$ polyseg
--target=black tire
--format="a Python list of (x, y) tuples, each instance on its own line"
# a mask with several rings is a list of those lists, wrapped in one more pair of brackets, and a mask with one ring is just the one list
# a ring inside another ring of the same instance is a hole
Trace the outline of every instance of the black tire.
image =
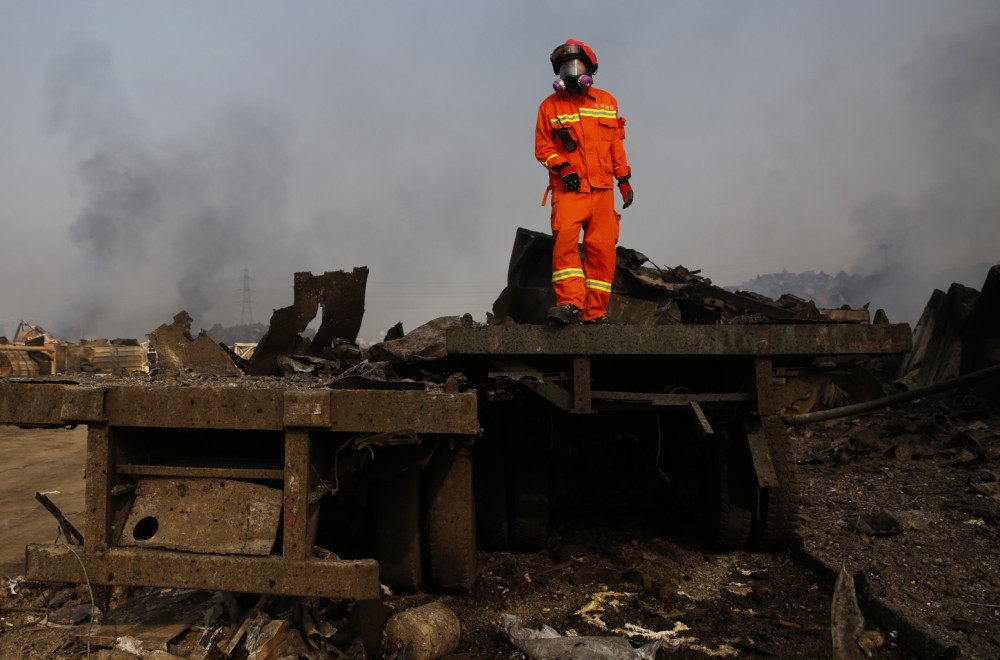
[(743, 483), (739, 448), (731, 439), (727, 427), (720, 424), (715, 430), (714, 437), (708, 441), (712, 444), (708, 464), (708, 477), (705, 482), (707, 487), (703, 501), (705, 505), (702, 522), (704, 536), (710, 545), (720, 550), (730, 550), (743, 548), (749, 537), (752, 520), (752, 512), (738, 495)]
[(420, 481), (420, 469), (412, 468), (389, 479), (381, 480), (374, 485), (374, 514), (375, 556), (379, 563), (380, 582), (395, 592), (412, 593), (419, 589), (422, 579), (422, 564), (419, 511)]
[(425, 532), (427, 562), (431, 580), (436, 591), (445, 592), (467, 592), (472, 589), (476, 576), (476, 534), (475, 501), (473, 490), (473, 461), (471, 448), (464, 446), (452, 448), (443, 440), (436, 450), (424, 474)]
[(759, 496), (760, 515), (754, 517), (750, 535), (750, 541), (753, 547), (765, 550), (774, 550), (783, 549), (795, 540), (801, 503), (801, 483), (791, 445), (791, 440), (783, 423), (776, 418), (770, 417), (761, 420), (768, 445), (768, 450), (778, 482), (778, 486), (761, 489)]

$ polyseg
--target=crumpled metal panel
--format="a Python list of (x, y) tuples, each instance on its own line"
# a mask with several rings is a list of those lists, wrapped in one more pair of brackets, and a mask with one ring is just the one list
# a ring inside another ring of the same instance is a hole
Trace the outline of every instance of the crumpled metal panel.
[(276, 542), (282, 498), (280, 490), (252, 483), (218, 479), (193, 479), (151, 478), (138, 480), (133, 504), (123, 529), (119, 545), (129, 547), (157, 548), (219, 554), (268, 555)]

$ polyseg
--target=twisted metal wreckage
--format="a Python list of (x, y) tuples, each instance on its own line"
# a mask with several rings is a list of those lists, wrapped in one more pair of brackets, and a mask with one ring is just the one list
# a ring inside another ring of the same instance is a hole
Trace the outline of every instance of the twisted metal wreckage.
[[(82, 549), (56, 544), (27, 546), (27, 578), (49, 582), (81, 582), (81, 563), (92, 583), (356, 599), (378, 599), (381, 585), (408, 592), (425, 585), (441, 591), (466, 591), (475, 580), (476, 547), (530, 549), (544, 545), (555, 486), (580, 477), (580, 456), (604, 452), (635, 460), (628, 478), (650, 479), (697, 513), (709, 539), (722, 547), (782, 547), (794, 534), (801, 490), (782, 414), (803, 413), (825, 398), (871, 398), (883, 392), (866, 367), (876, 358), (903, 355), (912, 347), (909, 325), (888, 323), (880, 311), (870, 323), (868, 310), (823, 310), (790, 295), (775, 301), (751, 293), (726, 291), (685, 268), (660, 269), (636, 251), (620, 247), (609, 314), (623, 325), (546, 327), (543, 313), (553, 302), (549, 271), (551, 237), (519, 229), (505, 287), (483, 325), (466, 316), (439, 318), (404, 335), (399, 328), (365, 351), (357, 345), (368, 269), (320, 274), (296, 273), (294, 305), (275, 311), (267, 333), (247, 360), (202, 334), (192, 338), (186, 312), (150, 334), (157, 361), (152, 374), (111, 377), (44, 376), (0, 379), (0, 423), (44, 427), (88, 425), (86, 509)], [(311, 342), (301, 334), (322, 306), (321, 324)]]

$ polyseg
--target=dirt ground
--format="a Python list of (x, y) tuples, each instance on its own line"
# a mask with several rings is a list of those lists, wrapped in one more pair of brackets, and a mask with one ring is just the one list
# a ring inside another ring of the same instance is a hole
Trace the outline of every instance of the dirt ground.
[(84, 470), (86, 455), (86, 426), (73, 429), (21, 429), (0, 424), (0, 447), (5, 458), (0, 466), (0, 575), (15, 576), (24, 573), (24, 546), (29, 543), (52, 543), (56, 539), (58, 526), (56, 521), (35, 498), (35, 492), (47, 493), (50, 500), (82, 531), (84, 504)]
[[(488, 658), (524, 658), (502, 631), (500, 614), (518, 614), (529, 629), (549, 625), (562, 635), (630, 637), (634, 645), (660, 639), (664, 645), (657, 656), (681, 658), (727, 657), (834, 658), (831, 641), (831, 591), (824, 570), (843, 567), (868, 589), (869, 599), (862, 599), (866, 649), (873, 658), (1000, 658), (1000, 480), (1000, 411), (965, 390), (943, 394), (871, 415), (795, 429), (798, 464), (806, 487), (800, 550), (780, 553), (713, 552), (698, 540), (688, 521), (668, 518), (660, 502), (628, 491), (605, 490), (558, 512), (548, 548), (535, 554), (479, 553), (479, 575), (471, 595), (387, 596), (382, 604), (397, 611), (431, 601), (445, 602), (458, 616), (463, 629), (457, 655)], [(79, 431), (20, 431), (0, 428), (6, 461), (1, 500), (4, 514), (0, 553), (5, 566), (17, 567), (26, 541), (52, 542), (54, 522), (33, 499), (35, 490), (60, 490), (52, 497), (75, 523), (82, 526), (82, 472), (84, 435)], [(42, 623), (53, 602), (78, 603), (86, 600), (86, 590), (5, 582), (0, 604), (0, 657), (87, 658), (86, 645), (66, 631), (47, 628)], [(346, 611), (334, 603), (312, 603), (346, 633), (351, 630)], [(200, 629), (195, 628), (168, 648), (183, 658)], [(281, 609), (277, 603), (269, 611), (277, 618)]]

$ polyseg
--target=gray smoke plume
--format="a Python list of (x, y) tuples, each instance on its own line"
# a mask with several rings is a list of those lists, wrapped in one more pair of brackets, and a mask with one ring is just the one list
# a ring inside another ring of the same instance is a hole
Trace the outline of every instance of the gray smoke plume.
[(872, 199), (854, 209), (852, 220), (867, 231), (869, 251), (859, 263), (858, 271), (877, 275), (877, 287), (870, 292), (871, 299), (887, 302), (890, 320), (916, 321), (933, 288), (946, 289), (952, 281), (980, 288), (989, 265), (1000, 262), (1000, 74), (1000, 19), (958, 39), (929, 41), (900, 75), (916, 126), (922, 129), (914, 138), (927, 141), (925, 152), (934, 159), (925, 168), (934, 173), (927, 181), (922, 194), (911, 205), (895, 199)]
[(290, 131), (283, 118), (262, 105), (234, 104), (222, 110), (213, 122), (190, 134), (163, 141), (154, 140), (128, 108), (115, 80), (112, 53), (97, 44), (82, 44), (51, 60), (48, 78), (51, 128), (67, 137), (76, 161), (76, 176), (83, 209), (70, 228), (71, 239), (83, 250), (88, 262), (88, 278), (77, 282), (72, 321), (56, 332), (65, 336), (91, 333), (101, 317), (101, 327), (123, 328), (125, 332), (144, 333), (185, 308), (198, 324), (225, 317), (213, 304), (232, 301), (234, 281), (218, 278), (222, 269), (237, 273), (256, 250), (279, 249), (280, 212), (284, 200)]

